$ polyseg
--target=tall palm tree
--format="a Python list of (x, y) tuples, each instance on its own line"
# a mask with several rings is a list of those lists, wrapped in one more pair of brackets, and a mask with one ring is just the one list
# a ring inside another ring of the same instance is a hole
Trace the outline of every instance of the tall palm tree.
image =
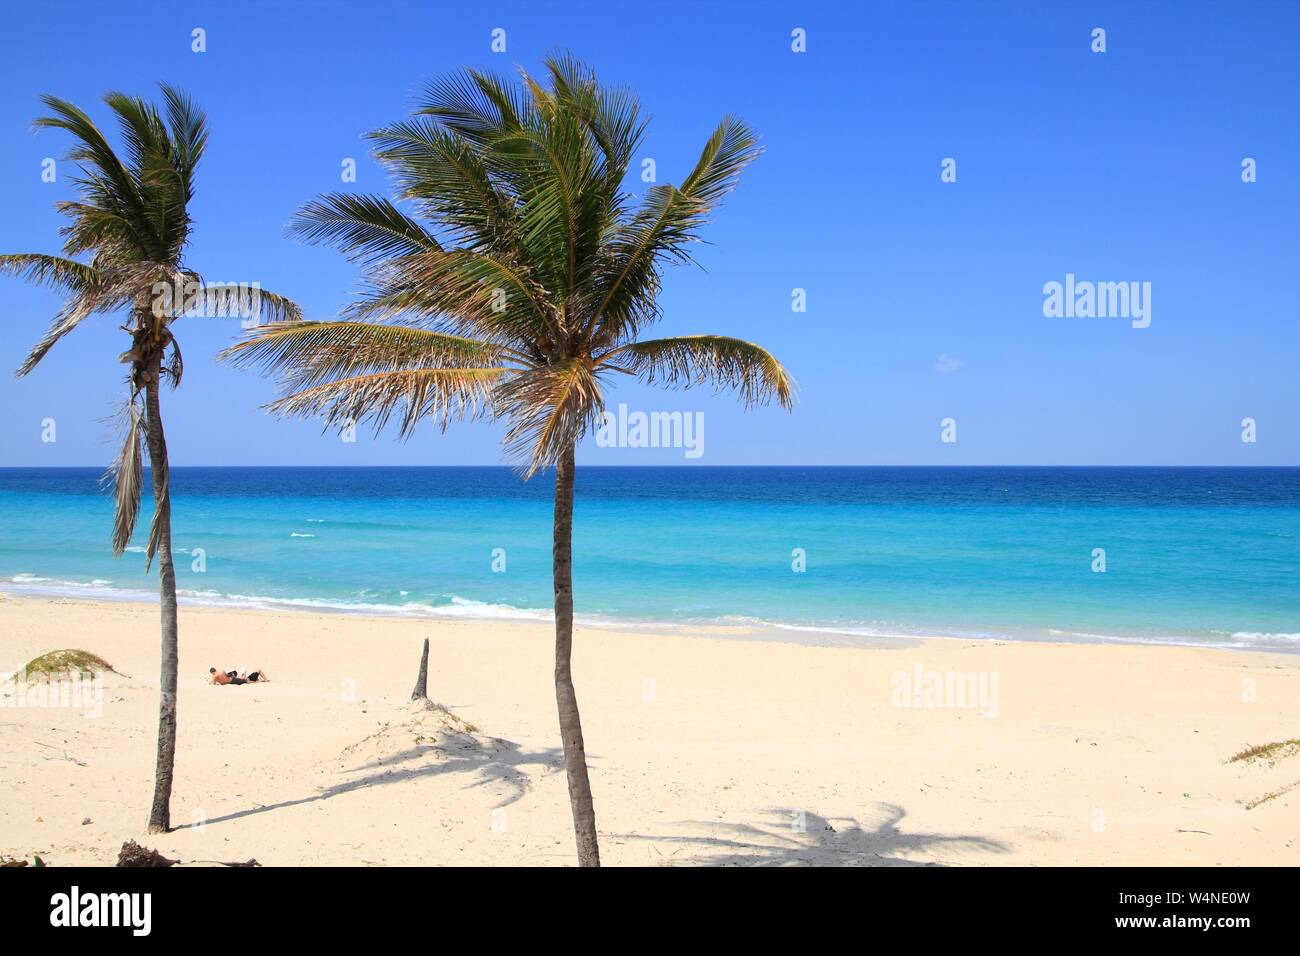
[[(168, 457), (160, 407), (160, 389), (163, 379), (178, 387), (184, 366), (171, 324), (183, 314), (213, 303), (227, 309), (228, 301), (203, 285), (201, 276), (184, 266), (183, 257), (191, 227), (188, 204), (193, 195), (195, 171), (209, 137), (206, 118), (187, 95), (162, 84), (162, 109), (142, 99), (110, 91), (103, 99), (117, 119), (127, 158), (121, 159), (88, 115), (70, 102), (48, 95), (40, 98), (50, 114), (34, 121), (34, 129), (62, 129), (75, 138), (68, 157), (80, 171), (71, 180), (79, 198), (56, 203), (69, 222), (61, 230), (64, 255), (14, 254), (0, 256), (0, 271), (54, 288), (66, 296), (62, 310), (15, 374), (22, 377), (34, 369), (56, 342), (93, 314), (125, 313), (131, 346), (118, 360), (128, 365), (128, 398), (122, 410), (126, 436), (111, 470), (115, 488), (114, 556), (120, 556), (134, 532), (143, 482), (143, 446), (147, 447), (155, 508), (146, 548), (146, 571), (158, 559), (162, 632), (160, 712), (155, 787), (148, 823), (149, 833), (170, 830), (170, 805), (176, 741), (178, 634), (175, 577), (172, 555)], [(301, 319), (295, 304), (263, 290), (258, 296), (262, 312), (274, 319)], [(89, 254), (89, 263), (71, 257)]]
[(755, 135), (735, 117), (722, 120), (681, 185), (653, 185), (637, 205), (623, 181), (646, 126), (633, 93), (601, 87), (588, 69), (566, 55), (546, 60), (549, 89), (524, 72), (518, 87), (479, 71), (465, 71), (425, 87), (412, 118), (371, 133), (377, 157), (393, 173), (399, 200), (412, 203), (414, 217), (381, 196), (327, 194), (301, 208), (291, 229), (305, 241), (332, 243), (367, 268), (368, 291), (335, 322), (289, 322), (266, 327), (222, 353), (232, 361), (279, 374), (284, 393), (270, 408), (280, 414), (324, 417), (326, 426), (371, 421), (377, 430), (394, 421), (404, 438), (426, 417), (445, 427), (451, 419), (500, 418), (508, 424), (503, 443), (529, 476), (546, 466), (555, 468), (553, 540), (556, 698), (580, 865), (599, 865), (598, 841), (579, 713), (570, 667), (573, 629), (572, 534), (576, 443), (600, 424), (606, 383), (620, 374), (673, 386), (702, 383), (735, 388), (746, 402), (793, 403), (793, 383), (773, 356), (749, 342), (713, 335), (638, 340), (660, 314), (656, 302), (664, 264), (688, 261), (700, 228), (758, 151)]

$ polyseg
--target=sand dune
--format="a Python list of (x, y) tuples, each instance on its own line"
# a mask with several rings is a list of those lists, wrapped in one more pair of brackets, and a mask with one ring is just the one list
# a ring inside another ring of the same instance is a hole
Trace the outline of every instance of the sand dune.
[[(767, 642), (585, 630), (578, 634), (575, 661), (605, 863), (775, 865), (1300, 864), (1300, 788), (1246, 807), (1300, 779), (1300, 755), (1228, 763), (1243, 747), (1300, 736), (1300, 658), (1203, 649), (933, 641), (883, 649), (811, 648)], [(574, 857), (550, 677), (551, 636), (545, 624), (430, 622), (318, 614), (182, 608), (180, 727), (171, 835), (143, 838), (153, 773), (158, 643), (155, 607), (12, 597), (0, 602), (0, 670), (11, 670), (48, 649), (78, 647), (97, 652), (122, 672), (105, 678), (101, 716), (85, 717), (75, 708), (0, 706), (0, 769), (8, 790), (0, 806), (0, 855), (41, 856), (50, 864), (111, 863), (128, 837), (189, 862), (256, 859), (267, 864), (571, 864)], [(995, 676), (996, 707), (936, 706), (952, 699), (898, 695), (919, 672)], [(453, 717), (408, 702), (422, 639), (431, 638), (430, 695), (447, 705)], [(216, 687), (206, 684), (207, 667), (265, 667), (275, 680), (267, 685)]]

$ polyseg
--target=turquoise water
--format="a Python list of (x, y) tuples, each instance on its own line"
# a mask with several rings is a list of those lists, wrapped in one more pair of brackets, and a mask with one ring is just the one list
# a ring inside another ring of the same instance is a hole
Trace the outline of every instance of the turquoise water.
[[(592, 623), (622, 622), (666, 626), (704, 622), (780, 630), (784, 639), (820, 643), (868, 643), (893, 636), (1152, 641), (1300, 650), (1300, 468), (682, 468), (579, 468), (575, 530), (575, 590), (579, 616)], [(296, 606), (434, 617), (547, 617), (550, 600), (550, 485), (546, 475), (525, 483), (507, 468), (178, 468), (173, 471), (174, 529), (179, 588), (185, 601), (275, 607)], [(113, 506), (94, 469), (0, 469), (0, 586), (10, 591), (149, 600), (156, 582), (142, 570), (146, 511), (132, 551), (114, 560), (107, 549)], [(806, 572), (792, 571), (794, 548), (806, 553)], [(1093, 572), (1095, 548), (1105, 549), (1106, 571)], [(505, 572), (493, 571), (493, 549), (504, 549)]]

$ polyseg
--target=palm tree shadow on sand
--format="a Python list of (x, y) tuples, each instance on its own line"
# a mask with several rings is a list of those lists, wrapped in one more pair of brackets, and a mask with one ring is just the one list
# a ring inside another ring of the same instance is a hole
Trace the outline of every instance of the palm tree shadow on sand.
[[(453, 729), (430, 733), (410, 724), (389, 728), (345, 750), (344, 757), (373, 741), (376, 755), (345, 770), (345, 774), (357, 776), (303, 797), (254, 807), (207, 819), (202, 823), (209, 826), (263, 813), (326, 800), (355, 791), (459, 773), (473, 774), (475, 778), (468, 786), (473, 788), (498, 786), (505, 790), (504, 796), (493, 806), (504, 807), (521, 799), (531, 787), (529, 768), (539, 768), (545, 775), (563, 768), (563, 754), (559, 748), (528, 750), (509, 740), (485, 737)], [(412, 745), (393, 751), (387, 749), (394, 736), (408, 735)], [(197, 823), (175, 828), (198, 827)]]
[[(827, 818), (811, 812), (771, 808), (772, 820), (757, 825), (691, 821), (681, 825), (703, 829), (705, 833), (662, 836), (624, 834), (625, 839), (652, 841), (664, 865), (741, 866), (946, 866), (946, 862), (912, 860), (905, 855), (930, 854), (1004, 853), (1009, 848), (1001, 842), (973, 835), (903, 832), (898, 826), (907, 814), (903, 808), (892, 804), (880, 804), (881, 821), (869, 826), (854, 818), (839, 817)], [(660, 851), (658, 843), (678, 847), (670, 852)]]

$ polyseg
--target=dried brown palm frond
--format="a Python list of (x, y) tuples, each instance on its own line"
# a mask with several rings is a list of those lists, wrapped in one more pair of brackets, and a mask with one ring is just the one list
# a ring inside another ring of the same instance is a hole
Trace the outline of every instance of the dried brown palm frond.
[(369, 422), (378, 432), (394, 419), (403, 438), (410, 436), (421, 420), (428, 418), (444, 429), (451, 420), (492, 418), (494, 413), (494, 384), (509, 372), (500, 368), (435, 368), (374, 373), (330, 381), (293, 393), (271, 404), (268, 409), (277, 414), (322, 418), (326, 426), (353, 426)]
[(661, 383), (670, 387), (688, 387), (701, 384), (710, 385), (716, 389), (733, 388), (748, 406), (775, 399), (783, 407), (792, 408), (795, 397), (795, 385), (785, 369), (767, 352), (753, 343), (722, 336), (699, 335), (648, 340), (626, 344), (603, 354), (601, 362), (643, 378), (648, 383)]
[(134, 532), (140, 506), (143, 481), (143, 440), (142, 417), (136, 401), (132, 400), (122, 409), (123, 429), (123, 441), (120, 451), (104, 476), (106, 481), (111, 481), (114, 487), (115, 510), (112, 543), (114, 556), (119, 556), (125, 550)]

